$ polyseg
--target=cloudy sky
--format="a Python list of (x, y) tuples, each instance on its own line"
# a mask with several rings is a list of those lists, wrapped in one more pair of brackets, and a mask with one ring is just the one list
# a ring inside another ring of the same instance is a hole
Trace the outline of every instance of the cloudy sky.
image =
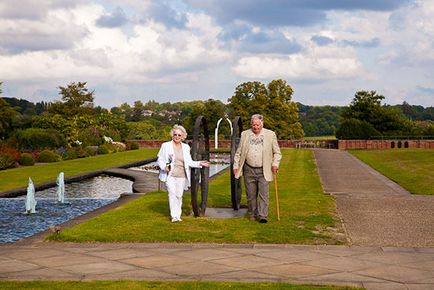
[(155, 100), (162, 102), (186, 101), (213, 98), (226, 102), (233, 94), (236, 86), (247, 81), (260, 81), (264, 83), (280, 78), (285, 80), (294, 88), (294, 100), (308, 105), (348, 105), (357, 90), (375, 90), (386, 97), (386, 103), (395, 104), (404, 102), (428, 106), (434, 106), (434, 0), (417, 1), (409, 0), (177, 0), (168, 1), (132, 0), (117, 1), (105, 0), (1, 0), (0, 5), (0, 79), (4, 96), (13, 96), (34, 101), (60, 100), (58, 86), (64, 86), (73, 81), (86, 81), (89, 88), (95, 90), (96, 104), (109, 108), (127, 102)]

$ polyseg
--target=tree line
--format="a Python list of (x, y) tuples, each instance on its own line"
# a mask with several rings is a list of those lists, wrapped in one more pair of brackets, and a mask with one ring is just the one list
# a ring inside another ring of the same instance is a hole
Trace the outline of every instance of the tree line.
[[(202, 101), (176, 102), (168, 102), (160, 103), (154, 100), (144, 102), (137, 100), (131, 105), (126, 103), (107, 109), (94, 105), (95, 92), (87, 89), (85, 82), (72, 83), (65, 86), (59, 86), (60, 100), (52, 102), (41, 102), (33, 103), (23, 99), (0, 97), (0, 140), (6, 140), (24, 130), (32, 128), (56, 130), (64, 135), (67, 143), (83, 140), (89, 144), (106, 135), (118, 141), (129, 139), (168, 139), (171, 126), (182, 123), (191, 134), (197, 116), (203, 115), (208, 119), (211, 135), (219, 118), (241, 116), (246, 128), (251, 114), (262, 113), (265, 117), (265, 126), (275, 131), (280, 139), (299, 139), (305, 136), (337, 136), (341, 138), (371, 138), (377, 136), (408, 135), (408, 136), (433, 135), (434, 108), (411, 105), (407, 103), (392, 106), (380, 103), (386, 98), (373, 91), (361, 91), (356, 93), (352, 102), (347, 106), (310, 106), (292, 101), (292, 88), (283, 80), (273, 80), (267, 85), (256, 81), (243, 83), (236, 87), (234, 93), (226, 104), (218, 100), (210, 99)], [(230, 139), (230, 130), (226, 123), (222, 121), (219, 132), (221, 138)], [(353, 128), (363, 128), (358, 131)]]

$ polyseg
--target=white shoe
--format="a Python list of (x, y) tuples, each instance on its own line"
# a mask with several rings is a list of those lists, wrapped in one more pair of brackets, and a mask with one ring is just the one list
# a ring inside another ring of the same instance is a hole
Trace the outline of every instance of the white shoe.
[(176, 218), (172, 218), (171, 221), (173, 223), (178, 221), (178, 219)]
[(176, 219), (179, 220), (177, 221), (182, 222), (182, 219), (180, 217)]

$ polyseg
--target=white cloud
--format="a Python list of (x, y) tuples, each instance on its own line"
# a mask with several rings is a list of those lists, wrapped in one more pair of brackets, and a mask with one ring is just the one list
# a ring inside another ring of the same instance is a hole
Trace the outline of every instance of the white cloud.
[[(253, 79), (271, 80), (282, 77), (295, 87), (297, 96), (308, 99), (310, 104), (326, 100), (333, 104), (339, 103), (346, 104), (357, 89), (382, 91), (389, 102), (405, 99), (416, 100), (425, 105), (433, 105), (428, 92), (422, 92), (418, 87), (431, 87), (434, 70), (434, 1), (413, 1), (411, 5), (401, 6), (385, 2), (377, 10), (364, 2), (353, 2), (357, 7), (339, 7), (339, 2), (312, 7), (320, 16), (311, 22), (300, 19), (281, 25), (272, 19), (255, 20), (244, 8), (248, 1), (224, 3), (240, 8), (238, 12), (222, 10), (214, 11), (220, 2), (175, 1), (155, 2), (148, 0), (105, 1), (85, 0), (46, 0), (36, 1), (24, 0), (18, 5), (12, 0), (5, 0), (0, 2), (0, 81), (4, 81), (3, 92), (25, 98), (38, 94), (56, 91), (56, 87), (74, 81), (87, 81), (90, 87), (96, 87), (97, 100), (108, 106), (115, 100), (135, 101), (134, 97), (165, 97), (206, 98), (217, 95), (226, 100), (240, 82)], [(101, 26), (101, 18), (120, 14), (120, 18)], [(205, 12), (191, 8), (188, 3), (197, 3), (193, 8), (203, 8)], [(312, 8), (300, 2), (306, 12)], [(288, 1), (285, 7), (291, 9), (292, 2)], [(245, 16), (238, 18), (237, 12)]]
[(239, 61), (233, 68), (234, 72), (243, 77), (269, 79), (277, 78), (323, 80), (332, 79), (347, 79), (363, 75), (363, 71), (355, 53), (353, 49), (349, 48), (336, 47), (321, 47), (313, 45), (302, 53), (286, 56), (277, 56), (259, 57), (255, 56), (243, 57)]
[[(62, 35), (64, 39), (71, 36), (70, 43), (71, 49), (67, 50), (58, 49), (53, 51), (36, 51), (18, 54), (13, 56), (0, 55), (0, 59), (3, 63), (5, 70), (13, 73), (0, 74), (1, 78), (8, 79), (31, 78), (65, 78), (78, 76), (84, 79), (91, 78), (104, 78), (122, 80), (148, 80), (154, 78), (164, 78), (165, 71), (183, 74), (204, 66), (210, 65), (220, 62), (226, 58), (227, 54), (219, 49), (216, 39), (219, 29), (212, 24), (209, 16), (190, 14), (188, 24), (189, 30), (168, 29), (162, 25), (154, 22), (140, 23), (133, 26), (133, 35), (126, 35), (120, 28), (102, 28), (95, 25), (96, 20), (104, 13), (103, 7), (96, 5), (85, 5), (72, 10), (57, 9), (46, 13), (50, 16), (46, 21), (29, 23), (25, 27), (31, 27), (35, 31), (41, 31), (54, 37)], [(73, 35), (63, 35), (62, 32), (67, 32), (73, 28), (88, 33), (77, 36)], [(19, 25), (20, 21), (13, 24)]]

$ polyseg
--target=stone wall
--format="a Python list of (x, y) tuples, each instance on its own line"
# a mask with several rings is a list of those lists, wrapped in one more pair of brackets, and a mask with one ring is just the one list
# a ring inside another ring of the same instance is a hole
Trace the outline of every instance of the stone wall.
[(430, 149), (434, 149), (434, 140), (398, 140), (393, 139), (389, 140), (338, 140), (338, 147), (340, 150), (357, 149), (386, 149), (407, 148), (417, 148)]

